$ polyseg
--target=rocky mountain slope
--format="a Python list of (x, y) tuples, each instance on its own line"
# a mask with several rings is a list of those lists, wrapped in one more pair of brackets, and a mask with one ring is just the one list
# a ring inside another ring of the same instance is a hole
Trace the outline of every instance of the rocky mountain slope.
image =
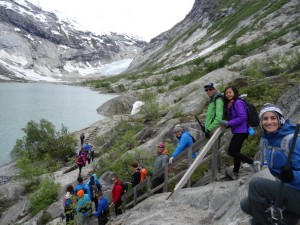
[(122, 35), (115, 33), (99, 35), (86, 31), (78, 30), (74, 21), (63, 20), (52, 12), (47, 12), (25, 0), (3, 0), (0, 4), (0, 27), (1, 31), (0, 38), (0, 81), (24, 81), (28, 80), (39, 81), (73, 81), (93, 75), (97, 77), (101, 77), (101, 68), (106, 65), (114, 62), (127, 60), (126, 63), (129, 64), (134, 56), (145, 46), (145, 42), (130, 36)]
[(173, 68), (177, 66), (193, 60), (198, 59), (205, 55), (205, 62), (213, 61), (218, 62), (228, 54), (228, 51), (232, 51), (233, 47), (243, 48), (250, 44), (260, 42), (259, 47), (251, 49), (249, 52), (235, 52), (236, 54), (230, 55), (229, 64), (248, 56), (257, 54), (268, 49), (274, 49), (285, 44), (299, 40), (299, 1), (294, 0), (286, 1), (259, 1), (255, 2), (244, 0), (245, 1), (200, 0), (196, 0), (192, 9), (183, 21), (182, 21), (169, 30), (152, 39), (151, 41), (139, 56), (138, 55), (131, 65), (128, 71), (135, 71), (152, 70), (156, 68), (161, 72), (169, 68)]

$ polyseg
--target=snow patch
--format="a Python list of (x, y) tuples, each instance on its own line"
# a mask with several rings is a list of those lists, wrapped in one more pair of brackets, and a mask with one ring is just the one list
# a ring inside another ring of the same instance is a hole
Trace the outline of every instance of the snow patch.
[(139, 113), (140, 110), (142, 105), (146, 104), (145, 103), (141, 101), (136, 101), (135, 103), (134, 101), (133, 107), (131, 113), (131, 115), (135, 115), (135, 114)]
[[(215, 43), (203, 50), (199, 53), (194, 55), (187, 59), (181, 62), (174, 66), (177, 66), (183, 64), (187, 62), (195, 59), (205, 55), (226, 43), (227, 42), (227, 38), (223, 39)], [(186, 54), (186, 56), (190, 56), (191, 54), (191, 52), (190, 52)]]

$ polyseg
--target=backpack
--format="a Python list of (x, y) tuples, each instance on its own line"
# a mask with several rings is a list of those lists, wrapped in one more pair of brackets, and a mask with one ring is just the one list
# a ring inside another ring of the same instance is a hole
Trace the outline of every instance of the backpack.
[(247, 120), (248, 126), (255, 127), (259, 126), (260, 122), (258, 113), (255, 107), (252, 103), (248, 102), (244, 99), (240, 99), (245, 103), (247, 109), (248, 121)]
[(69, 209), (71, 206), (72, 202), (71, 198), (69, 198), (65, 200), (65, 204), (64, 207), (65, 209)]
[[(219, 97), (224, 103), (224, 95), (220, 93), (216, 95), (213, 100), (214, 101), (214, 105), (216, 109), (216, 102)], [(226, 118), (225, 114), (226, 116), (227, 114), (227, 110), (225, 108), (225, 103), (223, 109), (223, 114), (222, 119)], [(215, 113), (214, 118), (215, 120), (216, 115)], [(215, 112), (216, 114), (216, 111)]]
[[(290, 141), (292, 141), (294, 134), (295, 133), (290, 133), (292, 134), (289, 134), (285, 136), (284, 137), (281, 142), (280, 146), (281, 150), (283, 150), (286, 156), (288, 157), (288, 156), (290, 149), (290, 145), (289, 147)], [(298, 134), (298, 139), (300, 136), (300, 134)]]
[(193, 143), (197, 142), (196, 141), (196, 140), (190, 133), (189, 135), (192, 139)]
[(89, 186), (92, 199), (95, 199), (97, 197), (98, 187), (97, 188), (96, 184), (93, 184), (89, 185)]
[(79, 155), (77, 158), (76, 163), (82, 165), (80, 164), (84, 164), (84, 162), (83, 157), (85, 156)]
[(140, 182), (142, 182), (146, 179), (147, 175), (147, 169), (143, 167), (142, 166), (141, 170), (140, 174), (141, 172), (141, 177)]
[(122, 189), (121, 195), (123, 195), (127, 192), (129, 187), (128, 188), (128, 183), (126, 182), (122, 183), (124, 182), (121, 183)]

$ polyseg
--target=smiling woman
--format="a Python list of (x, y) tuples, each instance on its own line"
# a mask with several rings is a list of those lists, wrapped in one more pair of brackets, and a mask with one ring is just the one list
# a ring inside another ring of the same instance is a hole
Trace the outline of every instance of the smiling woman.
[(64, 17), (73, 18), (85, 29), (96, 33), (111, 32), (124, 33), (141, 37), (147, 41), (172, 27), (183, 19), (191, 9), (195, 0), (112, 0), (85, 0), (87, 1), (79, 0), (50, 0), (28, 0), (33, 4), (41, 6), (42, 10), (52, 11), (54, 10), (60, 12)]

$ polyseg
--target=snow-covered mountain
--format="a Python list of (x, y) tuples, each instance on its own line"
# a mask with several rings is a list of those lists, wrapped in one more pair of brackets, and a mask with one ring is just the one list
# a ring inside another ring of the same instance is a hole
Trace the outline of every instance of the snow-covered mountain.
[[(0, 0), (0, 7), (0, 81), (15, 81), (19, 80), (40, 81), (77, 81), (89, 77), (98, 77), (103, 75), (120, 73), (128, 67), (134, 56), (142, 50), (147, 43), (129, 35), (113, 33), (100, 35), (78, 29), (76, 25), (76, 21), (62, 19), (53, 12), (44, 11), (40, 8), (25, 0)], [(111, 65), (115, 68), (113, 71)]]

